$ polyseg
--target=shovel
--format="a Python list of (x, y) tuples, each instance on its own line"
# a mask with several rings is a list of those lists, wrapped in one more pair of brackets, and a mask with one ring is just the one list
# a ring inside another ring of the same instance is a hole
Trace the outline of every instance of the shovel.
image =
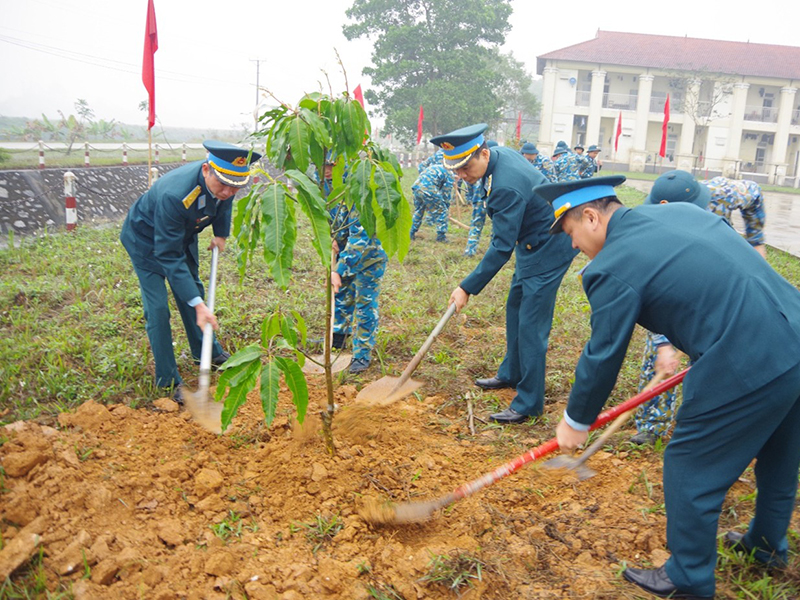
[[(555, 437), (476, 479), (461, 485), (449, 494), (434, 500), (403, 503), (397, 505), (381, 514), (381, 522), (396, 523), (411, 523), (424, 521), (430, 518), (434, 512), (458, 500), (465, 498), (515, 472), (524, 465), (556, 450), (559, 446)], [(615, 418), (636, 408), (643, 403), (674, 387), (682, 381), (691, 368), (687, 368), (657, 385), (652, 386), (649, 391), (643, 391), (621, 404), (601, 413), (589, 429), (593, 430), (601, 427)]]
[(422, 382), (411, 380), (410, 376), (418, 366), (438, 335), (455, 312), (457, 306), (453, 303), (448, 308), (422, 346), (405, 369), (399, 378), (386, 376), (365, 386), (356, 397), (356, 401), (365, 401), (370, 403), (384, 405), (407, 396), (422, 386)]
[[(573, 470), (580, 481), (593, 477), (597, 473), (584, 463), (601, 448), (605, 445), (608, 440), (630, 417), (639, 406), (620, 414), (608, 427), (579, 457), (567, 455), (561, 455), (548, 460), (542, 466), (549, 469), (566, 469)], [(647, 393), (661, 381), (666, 374), (662, 371), (657, 371), (651, 380), (640, 393)]]
[[(187, 410), (196, 422), (209, 431), (217, 434), (221, 433), (221, 416), (224, 405), (221, 403), (209, 401), (209, 394), (213, 336), (213, 327), (211, 323), (206, 323), (204, 327), (200, 363), (198, 391), (194, 392), (184, 390), (184, 402)], [(211, 270), (207, 306), (213, 314), (214, 307), (217, 273), (218, 256), (219, 250), (215, 246), (212, 250)]]

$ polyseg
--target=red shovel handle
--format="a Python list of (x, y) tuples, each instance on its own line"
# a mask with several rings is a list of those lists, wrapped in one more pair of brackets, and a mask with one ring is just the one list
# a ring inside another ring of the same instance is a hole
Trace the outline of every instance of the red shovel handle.
[[(556, 437), (532, 449), (479, 478), (458, 487), (447, 497), (451, 502), (466, 497), (508, 475), (513, 473), (526, 464), (554, 451), (559, 447)], [(589, 429), (592, 430), (601, 427), (621, 414), (630, 410), (674, 387), (683, 380), (690, 368), (687, 368), (648, 390), (643, 391), (622, 403), (601, 413)]]

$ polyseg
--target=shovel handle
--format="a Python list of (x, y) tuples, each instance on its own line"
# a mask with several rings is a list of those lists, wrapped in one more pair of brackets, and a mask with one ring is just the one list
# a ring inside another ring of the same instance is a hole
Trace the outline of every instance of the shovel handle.
[[(576, 458), (573, 468), (581, 465), (590, 457), (606, 444), (607, 440), (623, 425), (638, 408), (638, 406), (620, 414), (604, 431), (580, 456)], [(667, 374), (662, 371), (657, 371), (651, 380), (642, 390), (640, 394), (647, 393), (662, 381)]]
[(389, 395), (403, 386), (407, 382), (411, 375), (418, 366), (424, 356), (428, 351), (438, 335), (455, 312), (456, 308), (456, 304), (451, 304), (421, 347), (402, 373), (395, 388)]
[[(200, 386), (203, 387), (204, 377), (204, 373), (207, 380), (211, 368), (213, 337), (213, 326), (207, 322), (203, 329), (203, 336), (200, 361)], [(212, 250), (210, 281), (206, 304), (212, 313), (214, 309), (216, 286), (219, 249), (215, 246)]]

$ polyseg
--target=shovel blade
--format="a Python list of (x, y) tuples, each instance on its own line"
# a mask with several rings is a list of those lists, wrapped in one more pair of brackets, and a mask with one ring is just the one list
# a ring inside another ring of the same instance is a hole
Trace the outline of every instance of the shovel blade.
[(408, 396), (422, 386), (422, 382), (410, 379), (405, 382), (400, 388), (396, 389), (401, 378), (386, 376), (367, 385), (356, 395), (356, 401), (369, 403), (379, 405), (385, 405)]
[(185, 408), (196, 422), (205, 429), (213, 433), (218, 434), (222, 434), (221, 421), (221, 417), (224, 406), (222, 403), (213, 402), (209, 400), (208, 390), (201, 389), (196, 392), (184, 390), (183, 394), (184, 404)]

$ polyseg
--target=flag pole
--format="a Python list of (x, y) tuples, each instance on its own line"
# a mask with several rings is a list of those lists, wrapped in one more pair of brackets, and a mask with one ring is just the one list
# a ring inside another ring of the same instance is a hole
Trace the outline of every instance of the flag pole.
[(152, 159), (152, 135), (151, 130), (152, 129), (148, 128), (148, 161), (147, 165), (148, 165), (147, 171), (148, 181), (148, 190), (152, 183), (151, 161)]

